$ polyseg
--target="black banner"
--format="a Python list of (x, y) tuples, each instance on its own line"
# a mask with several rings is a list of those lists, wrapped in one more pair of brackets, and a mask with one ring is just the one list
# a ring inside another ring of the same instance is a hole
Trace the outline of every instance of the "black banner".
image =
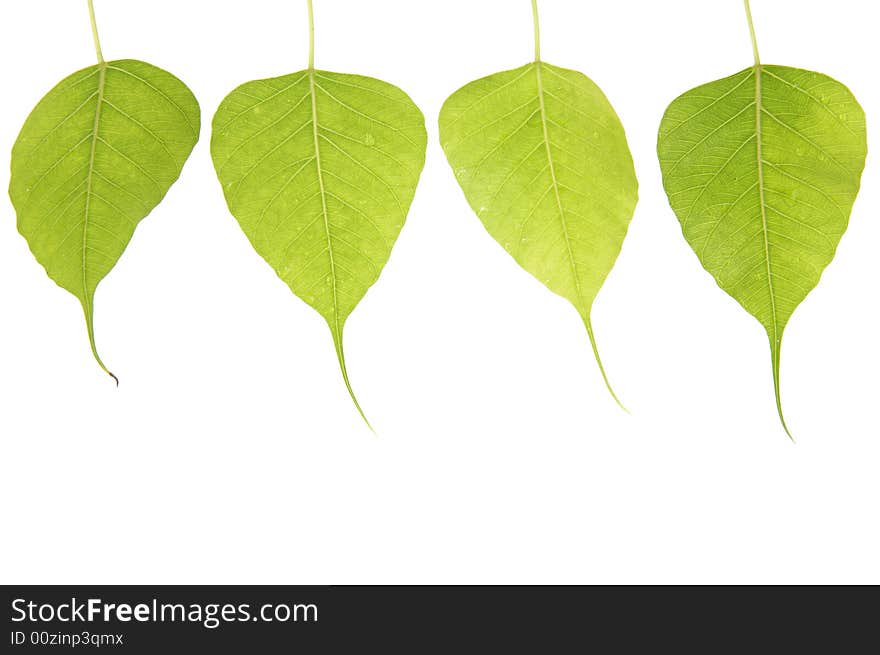
[(416, 653), (444, 648), (447, 652), (497, 652), (503, 647), (516, 652), (630, 652), (654, 652), (658, 649), (704, 653), (734, 646), (758, 653), (772, 646), (789, 653), (795, 643), (825, 644), (835, 652), (874, 652), (878, 639), (874, 628), (880, 597), (875, 588), (635, 587), (301, 587), (286, 586), (25, 586), (0, 588), (5, 627), (1, 652), (111, 652), (160, 654), (214, 652), (261, 653), (407, 652)]

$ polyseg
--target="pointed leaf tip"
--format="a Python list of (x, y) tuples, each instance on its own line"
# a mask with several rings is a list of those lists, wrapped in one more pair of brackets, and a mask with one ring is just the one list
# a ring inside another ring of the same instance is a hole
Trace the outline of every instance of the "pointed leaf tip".
[(794, 444), (796, 441), (787, 425), (782, 406), (781, 397), (780, 369), (781, 355), (781, 339), (775, 339), (770, 334), (770, 342), (772, 365), (772, 370), (775, 401), (778, 415), (782, 426), (786, 434)]
[(114, 380), (117, 389), (119, 385), (119, 380), (117, 376), (109, 370), (103, 362), (98, 352), (94, 333), (92, 303), (90, 299), (89, 302), (84, 302), (83, 306), (86, 318), (88, 337), (92, 353), (95, 360), (101, 369)]
[(599, 353), (589, 314), (582, 318), (587, 331), (594, 356), (606, 387), (616, 404), (627, 414), (632, 415), (631, 411), (624, 405), (615, 392), (607, 375)]
[(351, 385), (348, 374), (344, 353), (342, 337), (342, 327), (337, 327), (331, 324), (331, 332), (333, 336), (334, 345), (341, 372), (345, 386), (359, 414), (367, 426), (374, 435), (378, 436), (375, 430), (367, 418), (359, 403)]

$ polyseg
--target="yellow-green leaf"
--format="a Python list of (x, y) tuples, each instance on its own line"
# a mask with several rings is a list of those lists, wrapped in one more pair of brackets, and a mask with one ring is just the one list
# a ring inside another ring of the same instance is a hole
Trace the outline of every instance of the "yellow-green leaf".
[(343, 330), (346, 319), (380, 274), (403, 225), (424, 164), (427, 138), (422, 113), (407, 95), (394, 85), (368, 77), (309, 69), (279, 77), (248, 82), (231, 92), (222, 102), (213, 120), (211, 150), (214, 163), (229, 208), (255, 249), (293, 292), (321, 314), (330, 328), (344, 382), (359, 412), (363, 414), (349, 382), (343, 348)]
[(603, 378), (608, 382), (598, 354), (590, 317), (592, 304), (618, 256), (637, 202), (638, 185), (624, 130), (612, 106), (597, 85), (581, 73), (541, 62), (537, 46), (537, 13), (535, 9), (536, 61), (524, 66), (476, 80), (453, 93), (442, 106), (439, 123), (441, 143), (466, 199), (492, 237), (525, 269), (553, 291), (571, 302), (585, 324)]
[(823, 74), (789, 67), (761, 64), (752, 28), (755, 65), (732, 76), (706, 84), (684, 93), (668, 107), (659, 129), (658, 150), (664, 186), (686, 239), (717, 283), (759, 321), (769, 335), (777, 410), (784, 427), (779, 383), (780, 355), (783, 332), (797, 306), (818, 283), (823, 270), (830, 263), (847, 225), (858, 190), (867, 152), (865, 114), (853, 95), (843, 84)]
[(127, 60), (101, 62), (65, 78), (38, 103), (26, 121), (13, 147), (9, 193), (17, 213), (18, 229), (51, 279), (77, 297), (83, 305), (91, 348), (99, 364), (106, 371), (95, 346), (93, 323), (95, 289), (121, 256), (138, 224), (162, 199), (179, 174), (198, 138), (200, 117), (198, 103), (187, 87), (172, 74), (141, 61)]

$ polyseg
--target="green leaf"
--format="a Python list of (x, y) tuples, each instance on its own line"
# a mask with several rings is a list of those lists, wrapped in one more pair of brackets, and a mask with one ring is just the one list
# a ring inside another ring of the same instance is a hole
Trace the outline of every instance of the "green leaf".
[(169, 73), (144, 62), (129, 60), (101, 62), (75, 73), (58, 84), (37, 104), (25, 123), (13, 147), (9, 193), (17, 213), (18, 229), (52, 280), (76, 296), (83, 305), (92, 352), (102, 368), (109, 373), (99, 357), (95, 344), (93, 324), (94, 294), (99, 283), (114, 266), (130, 240), (137, 224), (159, 203), (178, 176), (198, 138), (200, 117), (198, 103), (184, 83)]
[(329, 324), (345, 384), (361, 416), (365, 418), (349, 383), (342, 343), (344, 322), (382, 271), (404, 222), (424, 164), (427, 138), (422, 113), (403, 91), (388, 83), (367, 77), (309, 69), (288, 75), (245, 83), (226, 96), (213, 119), (211, 154), (229, 208), (253, 246), (297, 296), (314, 308)]
[(638, 184), (622, 124), (602, 91), (585, 75), (540, 61), (536, 40), (536, 61), (516, 69), (491, 75), (463, 86), (446, 100), (439, 117), (441, 144), (467, 200), (492, 237), (523, 267), (551, 290), (570, 301), (581, 316), (605, 382), (616, 400), (599, 358), (590, 318), (592, 303), (617, 258), (637, 203)]
[(732, 76), (697, 87), (676, 99), (667, 109), (659, 130), (658, 150), (664, 186), (686, 239), (719, 285), (760, 322), (769, 335), (777, 410), (787, 434), (780, 398), (779, 369), (782, 334), (793, 312), (819, 281), (822, 271), (831, 261), (848, 221), (859, 187), (867, 150), (864, 112), (847, 87), (823, 74), (794, 68), (761, 64), (755, 47), (755, 65)]

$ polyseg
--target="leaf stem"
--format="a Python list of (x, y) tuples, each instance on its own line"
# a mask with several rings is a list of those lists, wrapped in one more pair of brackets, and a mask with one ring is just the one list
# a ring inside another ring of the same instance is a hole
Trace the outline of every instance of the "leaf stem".
[(540, 34), (539, 17), (537, 4), (537, 0), (532, 0), (533, 25), (534, 27), (534, 52), (535, 62), (541, 62), (541, 53)]
[(314, 70), (314, 54), (315, 46), (314, 19), (313, 4), (312, 0), (307, 0), (308, 12), (309, 34), (309, 50), (308, 67), (309, 71)]
[(94, 10), (93, 0), (88, 0), (88, 5), (91, 27), (95, 49), (98, 61), (102, 66), (105, 62), (102, 52)]
[(755, 64), (756, 68), (760, 66), (760, 59), (757, 41), (750, 5), (750, 0), (744, 0), (744, 4), (749, 28), (753, 52)]

